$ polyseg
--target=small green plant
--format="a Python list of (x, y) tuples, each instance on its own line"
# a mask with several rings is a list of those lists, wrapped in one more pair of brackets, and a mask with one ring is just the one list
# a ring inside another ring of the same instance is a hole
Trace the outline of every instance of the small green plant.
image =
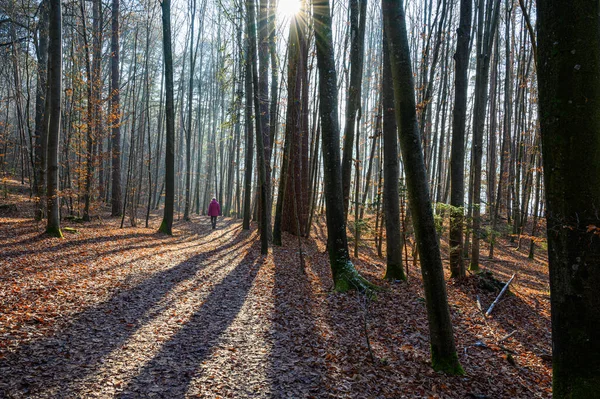
[(492, 229), (493, 228), (489, 226), (488, 225), (483, 232), (484, 237), (483, 237), (489, 244), (494, 245), (496, 244), (497, 240), (502, 234), (500, 231)]

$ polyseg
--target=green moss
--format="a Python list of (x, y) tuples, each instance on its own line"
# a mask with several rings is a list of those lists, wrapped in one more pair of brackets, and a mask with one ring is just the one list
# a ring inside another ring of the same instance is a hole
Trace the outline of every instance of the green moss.
[(480, 270), (479, 264), (471, 262), (469, 266), (469, 270), (473, 272), (479, 272)]
[(343, 265), (340, 266), (340, 270), (334, 277), (334, 291), (343, 293), (353, 289), (363, 292), (371, 294), (375, 291), (379, 291), (379, 287), (371, 283), (360, 275), (349, 260), (345, 260)]
[(464, 375), (466, 374), (460, 363), (458, 359), (457, 353), (455, 352), (448, 356), (442, 356), (436, 352), (432, 347), (431, 349), (431, 355), (432, 367), (435, 371), (442, 372), (448, 375)]
[(158, 230), (161, 234), (162, 233), (169, 235), (172, 235), (172, 233), (171, 229), (169, 229), (165, 220), (163, 218), (163, 220)]
[(384, 278), (385, 279), (393, 281), (397, 280), (406, 281), (407, 279), (406, 275), (401, 264), (388, 264), (386, 270), (386, 272)]
[(61, 227), (48, 227), (46, 230), (46, 234), (52, 237), (60, 238), (64, 238), (64, 237), (60, 228)]

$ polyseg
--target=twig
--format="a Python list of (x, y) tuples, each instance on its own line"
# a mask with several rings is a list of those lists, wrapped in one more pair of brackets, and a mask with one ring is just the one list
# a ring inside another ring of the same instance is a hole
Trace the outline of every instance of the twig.
[(477, 295), (476, 298), (476, 303), (477, 307), (480, 311), (484, 311), (482, 309), (482, 307), (479, 295)]
[(505, 336), (498, 341), (499, 344), (505, 341), (509, 338), (513, 336), (513, 335), (517, 333), (517, 330), (515, 330), (513, 331), (509, 334)]

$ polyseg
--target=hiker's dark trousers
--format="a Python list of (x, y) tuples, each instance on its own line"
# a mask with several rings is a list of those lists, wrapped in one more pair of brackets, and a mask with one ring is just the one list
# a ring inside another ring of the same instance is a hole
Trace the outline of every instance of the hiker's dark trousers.
[(217, 216), (211, 216), (211, 219), (212, 229), (215, 229), (216, 227), (217, 220)]

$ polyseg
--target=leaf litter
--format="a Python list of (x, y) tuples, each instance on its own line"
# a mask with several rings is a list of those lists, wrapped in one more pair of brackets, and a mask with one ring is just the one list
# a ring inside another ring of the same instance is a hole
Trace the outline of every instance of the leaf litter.
[[(213, 231), (205, 217), (196, 216), (189, 222), (177, 221), (173, 237), (155, 233), (161, 218), (154, 214), (150, 228), (118, 228), (119, 220), (107, 217), (85, 224), (68, 224), (78, 230), (61, 240), (44, 237), (43, 225), (15, 212), (0, 217), (0, 397), (15, 398), (165, 398), (186, 397), (209, 398), (551, 398), (550, 329), (549, 292), (546, 260), (540, 253), (534, 262), (507, 241), (496, 243), (497, 259), (482, 263), (501, 282), (518, 273), (516, 282), (488, 319), (476, 305), (479, 297), (485, 311), (498, 293), (482, 289), (473, 276), (461, 281), (448, 281), (448, 294), (459, 358), (467, 374), (458, 378), (434, 372), (430, 366), (427, 321), (422, 284), (418, 271), (411, 269), (408, 283), (388, 283), (382, 280), (386, 263), (370, 249), (364, 247), (355, 263), (359, 271), (371, 281), (385, 288), (372, 301), (357, 293), (331, 293), (332, 284), (325, 246), (324, 221), (320, 219), (310, 238), (302, 240), (307, 268), (301, 270), (296, 239), (284, 234), (284, 244), (262, 257), (256, 230), (243, 231), (239, 222), (225, 217)], [(369, 356), (365, 333), (374, 357)]]

